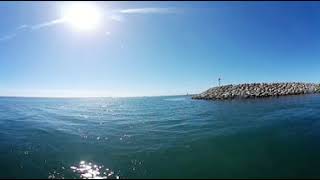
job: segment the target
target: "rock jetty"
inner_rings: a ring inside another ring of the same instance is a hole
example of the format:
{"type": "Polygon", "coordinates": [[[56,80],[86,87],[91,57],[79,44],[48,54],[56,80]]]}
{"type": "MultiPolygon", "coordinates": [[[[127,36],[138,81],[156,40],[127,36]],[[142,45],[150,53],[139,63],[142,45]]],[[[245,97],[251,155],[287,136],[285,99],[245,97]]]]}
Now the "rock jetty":
{"type": "Polygon", "coordinates": [[[193,96],[192,99],[216,100],[232,99],[236,99],[257,98],[277,96],[295,95],[304,94],[316,93],[320,93],[320,85],[313,83],[253,83],[249,84],[228,85],[211,88],[204,92],[200,94],[193,96]]]}

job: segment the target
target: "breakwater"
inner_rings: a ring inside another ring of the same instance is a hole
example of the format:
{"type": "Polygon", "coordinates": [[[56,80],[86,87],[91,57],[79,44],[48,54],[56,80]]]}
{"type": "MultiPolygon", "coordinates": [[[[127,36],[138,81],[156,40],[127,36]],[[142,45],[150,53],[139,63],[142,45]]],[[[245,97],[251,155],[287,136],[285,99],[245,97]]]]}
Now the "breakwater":
{"type": "Polygon", "coordinates": [[[216,87],[211,88],[199,94],[192,97],[194,99],[217,100],[229,99],[242,98],[259,98],[266,97],[279,96],[296,95],[301,94],[320,93],[320,85],[313,83],[252,83],[250,84],[228,85],[216,87]]]}

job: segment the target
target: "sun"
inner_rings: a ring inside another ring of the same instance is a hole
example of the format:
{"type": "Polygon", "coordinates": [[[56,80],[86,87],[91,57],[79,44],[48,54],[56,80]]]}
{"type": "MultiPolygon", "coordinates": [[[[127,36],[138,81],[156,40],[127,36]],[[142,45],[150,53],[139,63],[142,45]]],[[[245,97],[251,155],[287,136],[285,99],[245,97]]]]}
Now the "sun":
{"type": "Polygon", "coordinates": [[[76,2],[78,3],[73,2],[75,3],[70,4],[64,8],[62,13],[63,15],[63,19],[75,29],[75,30],[86,31],[97,29],[98,27],[101,23],[102,12],[101,11],[96,5],[92,3],[82,2],[76,2]]]}

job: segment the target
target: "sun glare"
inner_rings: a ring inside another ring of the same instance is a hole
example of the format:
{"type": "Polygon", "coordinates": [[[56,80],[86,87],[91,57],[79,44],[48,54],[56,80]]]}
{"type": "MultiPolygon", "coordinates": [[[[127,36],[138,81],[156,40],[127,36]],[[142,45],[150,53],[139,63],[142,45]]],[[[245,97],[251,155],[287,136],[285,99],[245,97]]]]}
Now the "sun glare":
{"type": "Polygon", "coordinates": [[[65,21],[71,25],[74,29],[84,31],[93,30],[98,28],[98,27],[101,23],[101,18],[102,14],[99,8],[93,4],[91,3],[84,3],[80,2],[78,3],[73,3],[68,6],[66,6],[62,13],[63,13],[63,17],[65,21]]]}

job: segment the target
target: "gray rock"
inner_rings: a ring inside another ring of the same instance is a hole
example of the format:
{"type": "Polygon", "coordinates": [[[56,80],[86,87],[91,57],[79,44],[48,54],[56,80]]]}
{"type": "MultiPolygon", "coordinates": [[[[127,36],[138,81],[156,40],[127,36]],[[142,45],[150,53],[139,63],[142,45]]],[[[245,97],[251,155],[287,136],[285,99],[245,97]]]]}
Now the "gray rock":
{"type": "Polygon", "coordinates": [[[208,100],[223,99],[246,98],[268,97],[271,96],[281,96],[299,94],[320,93],[320,84],[306,83],[299,83],[293,82],[295,83],[255,83],[249,84],[229,85],[211,88],[204,92],[198,95],[193,96],[192,99],[204,99],[208,100]]]}

